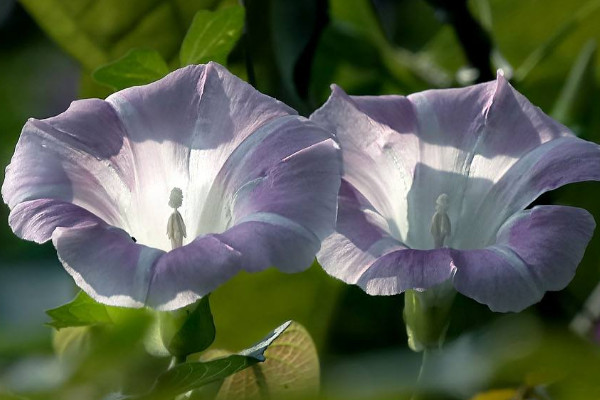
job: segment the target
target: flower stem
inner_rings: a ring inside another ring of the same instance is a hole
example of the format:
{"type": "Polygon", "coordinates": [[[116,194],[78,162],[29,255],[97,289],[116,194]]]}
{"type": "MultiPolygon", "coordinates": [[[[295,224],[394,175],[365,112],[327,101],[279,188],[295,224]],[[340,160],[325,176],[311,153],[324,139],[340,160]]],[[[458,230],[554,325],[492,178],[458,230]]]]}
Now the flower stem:
{"type": "Polygon", "coordinates": [[[426,347],[422,352],[422,356],[421,363],[415,386],[411,400],[424,400],[424,397],[422,397],[423,387],[423,380],[427,373],[427,368],[429,361],[430,351],[426,347]]]}

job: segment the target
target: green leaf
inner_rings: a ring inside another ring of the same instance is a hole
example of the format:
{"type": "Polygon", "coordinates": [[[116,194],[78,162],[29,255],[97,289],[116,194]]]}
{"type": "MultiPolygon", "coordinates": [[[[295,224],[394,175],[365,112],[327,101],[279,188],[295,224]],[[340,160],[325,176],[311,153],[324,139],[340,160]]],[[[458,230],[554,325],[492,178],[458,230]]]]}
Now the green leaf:
{"type": "Polygon", "coordinates": [[[191,22],[191,16],[198,10],[216,6],[218,0],[104,0],[89,1],[73,0],[21,0],[21,3],[43,29],[60,45],[83,65],[86,70],[91,71],[98,67],[124,55],[132,47],[153,47],[166,59],[170,60],[176,55],[187,28],[191,22]]]}
{"type": "Polygon", "coordinates": [[[100,67],[93,72],[92,76],[97,82],[110,87],[114,90],[119,90],[133,86],[144,85],[155,81],[163,77],[169,73],[169,69],[164,59],[156,50],[150,49],[132,49],[123,57],[113,62],[100,67]]]}
{"type": "Polygon", "coordinates": [[[268,335],[261,341],[253,346],[237,354],[205,362],[191,362],[180,364],[170,369],[159,376],[155,385],[149,394],[135,398],[142,399],[154,399],[171,398],[181,394],[227,377],[228,376],[265,360],[264,354],[267,349],[281,334],[287,330],[292,321],[288,321],[280,326],[268,335]]]}
{"type": "Polygon", "coordinates": [[[132,48],[151,47],[159,52],[169,65],[177,65],[179,48],[195,12],[202,9],[214,8],[221,0],[50,0],[19,0],[23,6],[41,28],[68,54],[77,60],[82,66],[82,80],[83,86],[80,93],[82,97],[104,97],[109,94],[102,85],[95,83],[89,75],[97,68],[123,56],[132,48]]]}
{"type": "Polygon", "coordinates": [[[104,305],[96,302],[82,291],[70,302],[54,309],[47,310],[45,313],[53,319],[47,324],[58,329],[69,327],[85,326],[97,324],[112,323],[104,305]]]}
{"type": "Polygon", "coordinates": [[[118,307],[106,306],[95,301],[84,292],[80,291],[72,301],[59,307],[45,311],[45,313],[53,319],[47,324],[57,329],[69,327],[88,326],[102,324],[113,324],[119,320],[126,319],[133,314],[141,314],[146,312],[144,310],[136,309],[127,309],[118,307]]]}
{"type": "Polygon", "coordinates": [[[318,397],[319,389],[319,362],[316,348],[307,330],[300,324],[294,322],[265,350],[265,361],[228,377],[224,381],[215,400],[232,400],[242,398],[248,400],[262,400],[266,392],[273,399],[288,399],[292,398],[305,399],[313,399],[318,397]]]}
{"type": "Polygon", "coordinates": [[[209,296],[205,296],[193,305],[176,311],[160,313],[160,324],[161,336],[164,344],[171,354],[177,357],[184,357],[190,354],[202,351],[209,347],[215,339],[215,327],[209,303],[209,296]]]}
{"type": "Polygon", "coordinates": [[[200,64],[210,61],[214,61],[223,64],[227,61],[227,57],[241,35],[243,29],[245,12],[243,7],[237,6],[226,8],[214,12],[201,10],[197,12],[181,46],[180,55],[181,65],[200,64]]]}

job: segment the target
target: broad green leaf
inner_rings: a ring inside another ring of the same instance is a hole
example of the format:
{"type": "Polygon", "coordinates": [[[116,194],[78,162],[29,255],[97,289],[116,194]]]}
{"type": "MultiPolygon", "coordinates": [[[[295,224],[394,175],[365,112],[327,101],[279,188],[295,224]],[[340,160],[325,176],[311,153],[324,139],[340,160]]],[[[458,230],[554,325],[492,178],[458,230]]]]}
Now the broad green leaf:
{"type": "Polygon", "coordinates": [[[200,64],[210,61],[214,61],[223,64],[227,61],[227,57],[241,35],[244,24],[244,8],[240,6],[235,6],[222,9],[214,12],[202,10],[197,12],[181,46],[180,55],[180,59],[181,65],[200,64]]]}
{"type": "Polygon", "coordinates": [[[102,324],[113,324],[127,318],[132,315],[144,314],[146,311],[139,309],[129,309],[118,307],[106,306],[95,301],[84,292],[80,291],[72,301],[59,307],[46,311],[46,314],[53,319],[47,324],[57,329],[69,327],[88,326],[102,324]]]}
{"type": "Polygon", "coordinates": [[[20,0],[23,5],[41,27],[60,45],[89,71],[120,57],[133,47],[153,47],[166,59],[170,60],[176,55],[187,28],[191,22],[193,13],[201,9],[214,7],[219,0],[127,0],[98,0],[91,2],[76,0],[20,0]]]}
{"type": "Polygon", "coordinates": [[[215,327],[209,303],[209,296],[205,296],[197,303],[179,310],[168,312],[161,312],[159,315],[161,335],[164,344],[171,354],[178,357],[184,357],[190,354],[202,351],[209,347],[215,339],[215,327]]]}
{"type": "Polygon", "coordinates": [[[233,400],[241,398],[248,400],[261,400],[265,398],[263,394],[268,393],[268,398],[273,400],[282,399],[313,399],[318,397],[319,389],[319,362],[316,348],[307,330],[295,321],[265,350],[265,361],[225,378],[217,396],[215,400],[233,400]]]}
{"type": "Polygon", "coordinates": [[[82,291],[70,302],[57,308],[46,311],[46,314],[53,319],[47,324],[59,329],[69,327],[85,326],[97,324],[113,323],[106,310],[106,306],[95,301],[82,291]]]}
{"type": "Polygon", "coordinates": [[[590,117],[594,114],[592,107],[596,93],[596,86],[594,74],[596,65],[597,45],[594,40],[589,40],[582,49],[574,63],[572,68],[552,111],[551,115],[559,121],[572,127],[577,133],[581,133],[581,123],[590,121],[585,121],[586,117],[590,117]]]}
{"type": "Polygon", "coordinates": [[[287,330],[292,321],[288,321],[280,326],[268,335],[260,342],[249,348],[236,354],[222,358],[204,362],[189,362],[178,365],[168,370],[159,376],[155,385],[149,394],[136,398],[144,400],[170,398],[227,377],[228,376],[265,360],[264,354],[268,347],[283,333],[287,330]]]}
{"type": "Polygon", "coordinates": [[[113,62],[100,67],[93,72],[93,77],[97,82],[110,87],[114,90],[119,90],[133,86],[144,85],[155,81],[165,76],[169,71],[167,64],[160,54],[156,50],[150,49],[132,49],[123,57],[113,62]]]}
{"type": "Polygon", "coordinates": [[[172,66],[177,64],[179,48],[195,12],[202,9],[213,9],[221,0],[96,0],[92,1],[76,0],[20,0],[20,2],[41,28],[61,47],[82,65],[82,80],[85,85],[80,92],[82,97],[103,97],[108,94],[104,87],[92,81],[89,75],[97,68],[123,56],[132,48],[147,47],[154,48],[172,66]]]}

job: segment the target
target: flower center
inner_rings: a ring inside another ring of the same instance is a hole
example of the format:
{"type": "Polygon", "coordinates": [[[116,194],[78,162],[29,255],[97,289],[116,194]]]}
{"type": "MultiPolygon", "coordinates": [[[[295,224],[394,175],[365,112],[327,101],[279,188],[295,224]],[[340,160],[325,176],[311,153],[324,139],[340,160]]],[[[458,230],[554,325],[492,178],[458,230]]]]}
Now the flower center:
{"type": "Polygon", "coordinates": [[[449,201],[448,194],[443,193],[438,196],[436,201],[435,212],[431,221],[431,233],[434,239],[434,248],[440,248],[444,246],[444,242],[451,233],[451,223],[447,213],[449,201]]]}
{"type": "Polygon", "coordinates": [[[181,206],[183,201],[183,194],[180,188],[174,187],[171,192],[168,205],[174,209],[168,221],[167,230],[167,235],[171,242],[172,249],[174,249],[182,246],[183,240],[186,236],[186,227],[182,217],[178,210],[181,206]]]}

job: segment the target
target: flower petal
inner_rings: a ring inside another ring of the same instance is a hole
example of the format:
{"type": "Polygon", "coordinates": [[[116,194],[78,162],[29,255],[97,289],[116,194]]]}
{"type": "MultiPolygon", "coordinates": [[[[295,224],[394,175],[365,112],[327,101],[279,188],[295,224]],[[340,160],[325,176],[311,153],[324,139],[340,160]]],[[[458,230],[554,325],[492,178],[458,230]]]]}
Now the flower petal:
{"type": "Polygon", "coordinates": [[[97,301],[110,305],[128,307],[141,307],[145,305],[149,283],[152,277],[155,263],[164,252],[159,250],[135,243],[131,237],[123,230],[106,224],[99,220],[90,222],[69,228],[59,227],[55,229],[52,238],[60,260],[68,273],[72,275],[77,285],[97,301]]]}
{"type": "Polygon", "coordinates": [[[189,232],[207,233],[213,230],[197,214],[208,204],[207,195],[215,178],[231,154],[243,141],[268,122],[297,113],[284,104],[259,92],[214,62],[180,69],[149,85],[126,89],[110,96],[106,99],[117,111],[127,130],[136,166],[135,208],[131,208],[132,231],[145,243],[158,248],[169,249],[170,245],[162,229],[171,211],[166,205],[166,200],[173,186],[183,189],[184,199],[183,206],[180,210],[189,232]]]}
{"type": "Polygon", "coordinates": [[[462,237],[461,247],[474,248],[487,246],[493,243],[497,231],[507,218],[523,209],[543,193],[570,183],[592,180],[600,181],[600,146],[571,136],[567,136],[547,142],[531,151],[518,160],[502,177],[499,181],[492,185],[480,186],[476,189],[472,184],[465,194],[465,200],[469,205],[469,212],[462,215],[461,225],[456,229],[456,236],[462,237]]]}
{"type": "Polygon", "coordinates": [[[22,202],[16,205],[11,211],[9,218],[9,224],[16,235],[26,240],[30,240],[39,243],[43,243],[51,239],[54,230],[58,227],[62,227],[67,228],[101,222],[101,219],[84,209],[71,203],[50,199],[39,199],[22,202]]]}
{"type": "Polygon", "coordinates": [[[244,256],[241,268],[250,271],[257,271],[273,266],[288,272],[296,272],[310,266],[322,239],[334,230],[340,172],[339,148],[328,133],[306,119],[296,116],[287,116],[264,125],[240,145],[231,155],[216,178],[203,211],[202,220],[216,232],[223,232],[219,237],[244,256]],[[251,229],[257,229],[253,238],[251,229]]]}
{"type": "Polygon", "coordinates": [[[323,241],[322,247],[317,256],[318,261],[329,274],[350,284],[356,284],[365,271],[382,255],[398,249],[407,248],[387,233],[387,222],[361,194],[347,181],[343,180],[339,193],[338,214],[336,228],[336,232],[332,234],[323,241]]]}
{"type": "Polygon", "coordinates": [[[484,110],[489,104],[496,85],[492,82],[463,89],[452,89],[428,91],[406,97],[398,96],[347,96],[341,89],[334,87],[331,97],[325,105],[310,117],[335,132],[342,148],[344,163],[344,178],[361,192],[382,216],[388,219],[394,235],[412,248],[430,248],[429,219],[435,210],[435,201],[440,194],[445,193],[450,197],[449,215],[453,220],[460,215],[462,197],[467,180],[464,169],[469,163],[485,117],[484,110]]]}
{"type": "Polygon", "coordinates": [[[409,289],[418,289],[423,290],[442,283],[451,278],[454,271],[449,249],[443,248],[431,250],[421,250],[409,249],[397,250],[379,257],[366,271],[357,283],[361,287],[370,295],[392,295],[404,292],[409,289]]]}
{"type": "Polygon", "coordinates": [[[404,238],[407,230],[406,197],[412,183],[413,172],[418,159],[418,142],[413,133],[416,122],[412,106],[403,96],[386,96],[382,101],[374,97],[349,97],[338,86],[333,86],[332,94],[326,103],[309,118],[335,134],[342,148],[344,179],[365,196],[376,211],[391,221],[396,221],[398,234],[404,238]],[[396,117],[390,121],[380,122],[384,117],[393,113],[396,117]]]}
{"type": "Polygon", "coordinates": [[[537,206],[530,210],[521,211],[503,225],[498,233],[497,242],[494,246],[478,250],[452,250],[452,258],[456,268],[454,283],[456,290],[488,306],[494,311],[520,311],[540,300],[547,290],[562,290],[572,278],[590,240],[595,226],[593,218],[586,210],[563,206],[537,206]]]}
{"type": "Polygon", "coordinates": [[[173,250],[163,255],[157,260],[147,294],[146,304],[156,309],[166,311],[183,307],[192,303],[201,297],[211,292],[238,272],[240,264],[240,254],[236,251],[213,235],[209,235],[198,238],[187,245],[173,250]]]}
{"type": "MultiPolygon", "coordinates": [[[[333,140],[321,136],[321,141],[303,148],[283,158],[279,162],[267,165],[268,169],[257,176],[245,176],[247,182],[237,190],[232,212],[234,224],[253,219],[253,215],[266,213],[275,214],[302,226],[316,238],[320,240],[332,232],[335,226],[337,198],[340,182],[340,171],[339,148],[333,140]]],[[[254,160],[249,160],[248,163],[239,165],[240,170],[249,171],[254,160]]]]}
{"type": "Polygon", "coordinates": [[[343,181],[339,196],[338,220],[335,232],[324,241],[323,246],[317,257],[324,269],[331,275],[351,284],[357,284],[371,295],[393,295],[412,288],[425,289],[445,281],[452,276],[453,268],[448,249],[428,250],[419,250],[409,249],[387,233],[387,222],[350,183],[343,181]]]}
{"type": "Polygon", "coordinates": [[[127,205],[133,178],[132,167],[122,126],[112,107],[101,100],[91,99],[73,102],[67,111],[55,117],[43,120],[29,120],[24,127],[11,162],[7,168],[2,190],[3,199],[11,209],[21,202],[40,199],[53,199],[71,202],[88,210],[114,225],[121,226],[126,225],[121,212],[127,205]]]}
{"type": "Polygon", "coordinates": [[[265,213],[263,214],[253,214],[252,219],[235,225],[224,233],[217,236],[222,242],[226,243],[241,254],[241,259],[237,267],[250,272],[257,272],[275,266],[282,271],[290,273],[303,271],[311,265],[320,246],[320,240],[311,232],[301,225],[277,214],[265,213]]]}

